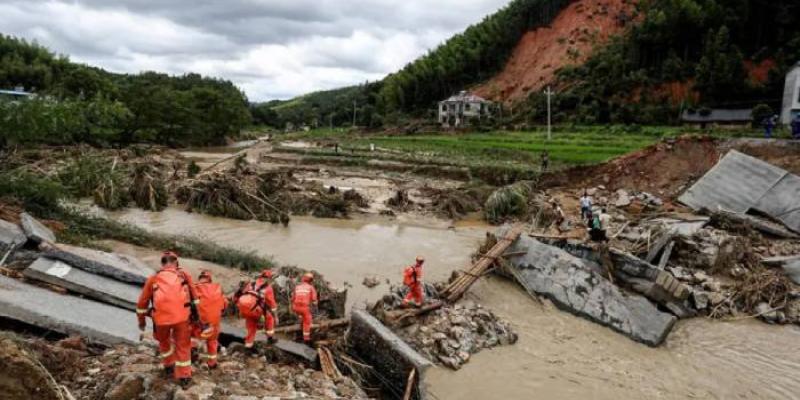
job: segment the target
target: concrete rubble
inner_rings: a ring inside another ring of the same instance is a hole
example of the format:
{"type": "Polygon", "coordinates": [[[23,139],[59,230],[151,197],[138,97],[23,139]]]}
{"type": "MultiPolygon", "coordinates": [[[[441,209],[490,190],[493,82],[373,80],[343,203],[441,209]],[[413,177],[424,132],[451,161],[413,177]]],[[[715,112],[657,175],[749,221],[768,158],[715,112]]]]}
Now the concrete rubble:
{"type": "Polygon", "coordinates": [[[27,241],[27,238],[21,228],[13,223],[2,220],[0,220],[0,253],[1,251],[0,258],[3,258],[6,253],[10,253],[24,245],[27,241]]]}
{"type": "Polygon", "coordinates": [[[663,312],[645,298],[639,295],[622,291],[605,277],[603,269],[595,263],[572,255],[563,250],[522,235],[509,249],[510,273],[531,295],[541,295],[552,301],[557,307],[608,327],[644,344],[658,346],[665,340],[676,320],[675,316],[663,312]]]}
{"type": "Polygon", "coordinates": [[[29,214],[27,213],[21,213],[20,215],[21,225],[24,232],[27,237],[36,244],[47,243],[55,243],[56,239],[55,234],[48,228],[29,214]]]}
{"type": "Polygon", "coordinates": [[[124,344],[134,344],[138,342],[140,334],[136,325],[136,317],[134,312],[83,298],[61,294],[4,276],[0,276],[0,317],[67,335],[79,335],[90,341],[107,345],[124,344]]]}
{"type": "Polygon", "coordinates": [[[407,343],[365,310],[353,310],[351,314],[351,323],[347,336],[347,340],[353,352],[366,362],[376,368],[379,373],[393,385],[391,392],[396,393],[404,393],[407,379],[412,370],[416,370],[415,374],[417,378],[412,395],[413,399],[427,399],[424,383],[425,371],[432,366],[430,361],[413,349],[407,343]]]}
{"type": "Polygon", "coordinates": [[[87,272],[108,277],[119,281],[137,285],[143,285],[152,270],[145,264],[134,257],[62,244],[56,244],[46,247],[43,253],[48,258],[61,261],[87,272]]]}
{"type": "Polygon", "coordinates": [[[516,343],[518,337],[509,323],[501,320],[490,311],[472,301],[467,300],[451,305],[446,305],[441,308],[419,318],[416,323],[396,331],[406,342],[427,358],[438,362],[454,370],[460,369],[463,364],[467,363],[472,355],[486,348],[491,348],[501,345],[510,345],[516,343]]]}

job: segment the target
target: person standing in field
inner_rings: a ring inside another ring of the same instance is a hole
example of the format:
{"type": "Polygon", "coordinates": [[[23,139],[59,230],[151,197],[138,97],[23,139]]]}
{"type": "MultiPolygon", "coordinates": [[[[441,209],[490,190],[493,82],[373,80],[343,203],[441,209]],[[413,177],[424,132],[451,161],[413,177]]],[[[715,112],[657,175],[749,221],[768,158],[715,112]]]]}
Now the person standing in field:
{"type": "Polygon", "coordinates": [[[549,161],[549,154],[547,150],[543,150],[543,151],[540,156],[540,172],[544,173],[548,171],[550,159],[549,161]]]}
{"type": "Polygon", "coordinates": [[[592,198],[588,195],[588,191],[584,190],[583,196],[579,199],[580,205],[581,218],[585,221],[589,219],[591,215],[592,203],[592,198]]]}

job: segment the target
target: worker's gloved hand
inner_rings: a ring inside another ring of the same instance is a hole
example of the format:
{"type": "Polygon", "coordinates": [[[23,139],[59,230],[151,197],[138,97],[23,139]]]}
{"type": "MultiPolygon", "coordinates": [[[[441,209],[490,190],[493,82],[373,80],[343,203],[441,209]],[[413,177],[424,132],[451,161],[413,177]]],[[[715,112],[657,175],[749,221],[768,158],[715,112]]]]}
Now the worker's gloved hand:
{"type": "Polygon", "coordinates": [[[263,315],[261,315],[259,319],[259,324],[264,324],[265,322],[265,316],[263,315]]]}
{"type": "Polygon", "coordinates": [[[195,305],[191,305],[190,310],[191,310],[190,315],[190,321],[193,322],[197,322],[200,320],[198,311],[196,306],[195,305]]]}
{"type": "Polygon", "coordinates": [[[144,332],[146,327],[146,322],[144,319],[140,319],[138,322],[138,327],[141,332],[144,332]]]}

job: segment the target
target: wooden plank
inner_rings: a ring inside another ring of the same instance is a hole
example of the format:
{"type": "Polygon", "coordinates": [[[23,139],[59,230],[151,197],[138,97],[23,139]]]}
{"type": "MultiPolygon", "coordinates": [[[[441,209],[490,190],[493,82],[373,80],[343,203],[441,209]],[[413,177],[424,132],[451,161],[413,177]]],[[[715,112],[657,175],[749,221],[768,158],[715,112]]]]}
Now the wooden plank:
{"type": "Polygon", "coordinates": [[[402,400],[410,400],[413,392],[413,390],[416,374],[416,369],[412,369],[408,377],[404,395],[402,400]]]}
{"type": "Polygon", "coordinates": [[[645,259],[649,263],[653,263],[658,255],[665,246],[672,240],[673,236],[670,232],[666,232],[657,239],[653,244],[648,253],[645,259]]]}
{"type": "Polygon", "coordinates": [[[664,270],[668,262],[675,244],[675,240],[671,240],[667,245],[664,249],[664,250],[657,266],[659,269],[664,270]]]}

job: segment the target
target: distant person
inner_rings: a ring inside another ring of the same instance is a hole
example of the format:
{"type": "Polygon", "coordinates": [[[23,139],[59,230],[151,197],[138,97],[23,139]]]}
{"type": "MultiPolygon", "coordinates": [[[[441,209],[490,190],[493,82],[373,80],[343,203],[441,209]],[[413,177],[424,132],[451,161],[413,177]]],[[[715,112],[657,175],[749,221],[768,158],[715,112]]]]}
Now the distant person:
{"type": "Polygon", "coordinates": [[[764,119],[763,124],[765,131],[765,138],[769,139],[772,138],[773,132],[776,125],[777,117],[778,116],[772,116],[764,119]]]}
{"type": "Polygon", "coordinates": [[[317,293],[313,285],[313,274],[309,272],[302,274],[301,283],[296,285],[292,296],[292,310],[301,322],[302,330],[303,342],[310,345],[311,341],[312,325],[313,321],[312,308],[318,306],[318,300],[317,293]]]}
{"type": "Polygon", "coordinates": [[[605,208],[600,210],[599,218],[601,234],[601,241],[608,241],[608,229],[610,228],[611,216],[607,212],[605,208]]]}
{"type": "Polygon", "coordinates": [[[556,216],[556,222],[555,220],[556,225],[560,227],[564,222],[566,219],[565,215],[562,208],[560,206],[557,202],[553,202],[552,205],[553,210],[556,216]]]}
{"type": "Polygon", "coordinates": [[[588,191],[585,190],[582,197],[579,199],[580,205],[581,217],[585,220],[590,220],[591,217],[592,201],[591,197],[588,195],[588,191]]]}
{"type": "Polygon", "coordinates": [[[422,282],[423,272],[422,268],[425,260],[422,256],[417,256],[414,264],[407,267],[404,271],[403,284],[408,287],[408,292],[403,301],[403,305],[406,306],[413,303],[414,306],[419,307],[423,305],[424,301],[424,287],[422,282]]]}
{"type": "Polygon", "coordinates": [[[791,126],[792,134],[793,139],[800,140],[800,114],[799,114],[795,116],[791,122],[791,126]]]}
{"type": "Polygon", "coordinates": [[[547,150],[545,150],[541,153],[540,158],[540,168],[542,173],[546,172],[548,170],[550,161],[549,158],[549,154],[547,150]]]}

